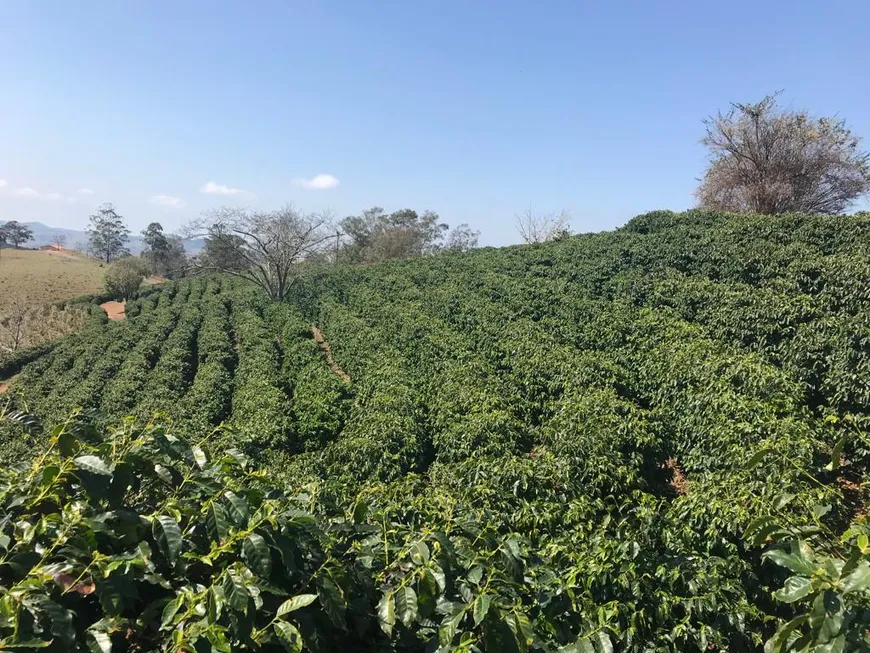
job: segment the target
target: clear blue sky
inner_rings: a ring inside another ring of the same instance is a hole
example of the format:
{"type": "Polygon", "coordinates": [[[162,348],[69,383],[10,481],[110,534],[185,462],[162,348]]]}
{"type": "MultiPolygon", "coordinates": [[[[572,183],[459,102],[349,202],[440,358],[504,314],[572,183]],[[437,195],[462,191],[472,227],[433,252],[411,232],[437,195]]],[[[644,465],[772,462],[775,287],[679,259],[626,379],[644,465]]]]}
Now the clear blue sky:
{"type": "Polygon", "coordinates": [[[481,230],[484,245],[516,242],[512,216],[531,204],[539,210],[569,209],[577,232],[611,228],[648,209],[689,207],[704,161],[701,119],[734,101],[754,101],[779,88],[785,103],[820,114],[840,114],[856,132],[870,138],[867,32],[870,10],[867,0],[835,1],[476,2],[469,1],[287,2],[62,2],[10,0],[0,5],[0,181],[0,219],[39,220],[55,226],[82,227],[99,202],[111,199],[135,231],[155,219],[171,230],[211,206],[228,203],[270,208],[289,202],[308,210],[332,208],[339,218],[373,205],[435,210],[450,224],[466,222],[481,230]],[[304,188],[317,175],[331,175],[339,184],[331,188],[304,188]],[[206,182],[245,192],[232,195],[201,192],[206,182]]]}

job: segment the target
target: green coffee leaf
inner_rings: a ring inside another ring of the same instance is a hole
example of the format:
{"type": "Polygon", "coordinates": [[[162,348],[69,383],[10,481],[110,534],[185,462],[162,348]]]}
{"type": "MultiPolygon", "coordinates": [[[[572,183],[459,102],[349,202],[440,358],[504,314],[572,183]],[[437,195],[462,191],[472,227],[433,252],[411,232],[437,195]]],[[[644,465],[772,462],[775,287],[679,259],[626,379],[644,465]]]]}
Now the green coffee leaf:
{"type": "Polygon", "coordinates": [[[284,648],[289,653],[300,653],[303,649],[303,641],[301,635],[295,626],[285,621],[275,621],[273,625],[275,632],[284,648]]]}
{"type": "Polygon", "coordinates": [[[395,597],[396,610],[399,619],[405,627],[409,627],[417,617],[418,613],[418,602],[416,593],[411,587],[407,586],[401,588],[396,592],[395,597]]]}
{"type": "Polygon", "coordinates": [[[162,515],[155,518],[152,522],[152,533],[159,548],[166,558],[172,563],[176,561],[182,549],[182,537],[179,525],[173,517],[165,515],[162,515]]]}
{"type": "Polygon", "coordinates": [[[289,613],[307,606],[317,600],[317,595],[313,594],[300,594],[289,599],[282,603],[279,607],[276,613],[276,617],[281,617],[289,613]]]}
{"type": "Polygon", "coordinates": [[[100,458],[94,455],[84,455],[76,458],[73,461],[79,469],[98,475],[105,476],[112,476],[112,467],[100,458]]]}
{"type": "Polygon", "coordinates": [[[600,631],[593,636],[593,640],[597,653],[613,653],[614,649],[610,636],[605,631],[600,631]]]}
{"type": "Polygon", "coordinates": [[[841,581],[841,588],[844,595],[854,592],[870,590],[870,563],[863,561],[857,565],[857,567],[841,581]]]}
{"type": "Polygon", "coordinates": [[[745,467],[747,470],[751,470],[759,464],[763,458],[773,451],[773,449],[769,447],[765,447],[756,451],[747,463],[745,467]]]}
{"type": "Polygon", "coordinates": [[[491,602],[492,596],[487,594],[481,594],[474,600],[472,613],[475,626],[479,626],[485,618],[489,610],[491,602]]]}
{"type": "Polygon", "coordinates": [[[425,542],[420,541],[411,546],[410,556],[413,563],[419,566],[423,565],[429,560],[430,556],[429,548],[425,542]]]}
{"type": "Polygon", "coordinates": [[[198,446],[193,446],[191,450],[194,460],[200,469],[204,469],[207,463],[207,457],[204,451],[198,446]]]}
{"type": "Polygon", "coordinates": [[[327,576],[322,576],[317,578],[317,592],[320,603],[329,617],[336,626],[344,630],[346,628],[345,619],[346,603],[338,587],[332,579],[327,576]]]}
{"type": "Polygon", "coordinates": [[[811,576],[815,570],[815,566],[808,560],[803,555],[799,547],[795,546],[790,553],[780,549],[774,549],[765,553],[764,557],[769,559],[778,565],[785,567],[796,573],[811,576]]]}
{"type": "Polygon", "coordinates": [[[223,543],[229,533],[229,524],[226,510],[221,504],[216,501],[212,501],[209,505],[206,512],[206,528],[211,539],[218,544],[223,543]]]}
{"type": "Polygon", "coordinates": [[[7,643],[5,640],[0,644],[1,650],[10,649],[35,649],[46,648],[52,645],[52,640],[47,640],[32,639],[24,641],[12,642],[7,643]]]}
{"type": "Polygon", "coordinates": [[[395,599],[392,591],[386,591],[379,602],[377,611],[379,624],[384,633],[390,638],[396,621],[395,606],[395,599]]]}
{"type": "Polygon", "coordinates": [[[160,628],[161,630],[165,629],[172,624],[175,616],[178,612],[183,603],[183,596],[178,596],[166,604],[162,612],[160,628]]]}
{"type": "Polygon", "coordinates": [[[256,533],[252,533],[247,536],[243,542],[242,548],[244,557],[247,563],[248,567],[258,575],[264,578],[268,578],[271,574],[272,566],[271,552],[263,537],[256,533]]]}
{"type": "Polygon", "coordinates": [[[843,450],[847,442],[847,436],[842,436],[834,446],[832,453],[831,461],[826,465],[825,470],[832,471],[839,467],[843,450]]]}
{"type": "Polygon", "coordinates": [[[244,581],[235,569],[229,568],[226,572],[224,576],[222,587],[228,603],[235,611],[244,612],[247,610],[250,594],[244,581]]]}
{"type": "Polygon", "coordinates": [[[773,593],[778,600],[785,602],[791,603],[801,599],[808,595],[812,590],[812,584],[810,579],[802,576],[792,576],[785,581],[783,588],[773,593]]]}
{"type": "Polygon", "coordinates": [[[247,504],[244,500],[232,491],[226,491],[223,496],[228,500],[227,513],[237,527],[241,528],[246,527],[249,519],[249,512],[247,504]]]}
{"type": "Polygon", "coordinates": [[[439,644],[443,647],[449,647],[455,637],[459,625],[465,615],[464,611],[454,615],[447,615],[438,631],[438,638],[439,644]]]}

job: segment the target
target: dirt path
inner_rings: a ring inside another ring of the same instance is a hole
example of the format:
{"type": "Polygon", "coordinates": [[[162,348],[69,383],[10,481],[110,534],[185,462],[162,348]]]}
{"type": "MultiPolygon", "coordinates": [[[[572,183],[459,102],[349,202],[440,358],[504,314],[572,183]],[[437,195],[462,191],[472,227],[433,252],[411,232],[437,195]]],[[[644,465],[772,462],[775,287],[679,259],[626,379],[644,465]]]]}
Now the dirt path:
{"type": "Polygon", "coordinates": [[[4,393],[7,389],[8,390],[11,385],[13,379],[11,378],[4,381],[0,381],[0,394],[4,393]]]}
{"type": "Polygon", "coordinates": [[[47,255],[69,260],[81,259],[82,257],[68,250],[60,249],[56,249],[54,250],[43,250],[43,253],[47,255]]]}
{"type": "Polygon", "coordinates": [[[324,352],[329,366],[333,372],[337,375],[346,383],[350,383],[351,380],[348,374],[334,361],[329,343],[324,338],[323,334],[316,326],[312,325],[312,333],[316,342],[324,352]]]}
{"type": "Polygon", "coordinates": [[[126,318],[125,311],[125,302],[109,301],[100,305],[106,312],[110,320],[123,320],[126,318]]]}

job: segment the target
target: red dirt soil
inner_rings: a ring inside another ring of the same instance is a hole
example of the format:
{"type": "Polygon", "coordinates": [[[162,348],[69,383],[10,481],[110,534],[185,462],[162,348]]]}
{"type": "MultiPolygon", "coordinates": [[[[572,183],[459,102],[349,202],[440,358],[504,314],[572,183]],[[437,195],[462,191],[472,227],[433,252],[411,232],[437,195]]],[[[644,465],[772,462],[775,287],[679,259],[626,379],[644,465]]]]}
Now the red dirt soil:
{"type": "Polygon", "coordinates": [[[4,381],[0,382],[0,394],[4,393],[10,386],[11,384],[11,380],[6,380],[8,381],[4,381]]]}
{"type": "Polygon", "coordinates": [[[346,383],[350,383],[351,380],[348,374],[334,361],[329,343],[326,341],[322,333],[317,327],[312,325],[312,333],[316,342],[324,352],[329,366],[333,372],[341,378],[346,383]]]}
{"type": "Polygon", "coordinates": [[[677,494],[684,495],[688,493],[690,488],[690,483],[678,462],[672,456],[662,464],[663,468],[671,471],[672,475],[669,484],[677,494]]]}
{"type": "Polygon", "coordinates": [[[106,312],[110,320],[121,320],[125,319],[125,302],[109,301],[100,305],[106,312]]]}

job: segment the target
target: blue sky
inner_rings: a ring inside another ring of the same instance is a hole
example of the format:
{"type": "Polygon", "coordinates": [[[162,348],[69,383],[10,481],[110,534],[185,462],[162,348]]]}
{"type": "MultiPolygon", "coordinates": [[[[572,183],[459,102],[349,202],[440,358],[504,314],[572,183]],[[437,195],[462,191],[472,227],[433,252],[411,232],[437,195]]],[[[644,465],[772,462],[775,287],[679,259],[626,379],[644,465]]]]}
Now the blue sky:
{"type": "Polygon", "coordinates": [[[0,219],[35,220],[80,229],[97,203],[113,201],[135,231],[156,219],[172,230],[210,207],[228,203],[271,209],[291,201],[305,210],[332,209],[339,218],[373,205],[435,210],[450,224],[465,222],[482,231],[482,244],[516,243],[513,215],[532,204],[538,211],[569,209],[576,232],[610,229],[641,212],[658,208],[687,209],[705,161],[701,119],[734,101],[753,101],[782,88],[784,103],[819,114],[840,114],[854,131],[870,139],[870,103],[866,43],[870,4],[864,0],[839,1],[619,2],[289,2],[35,2],[10,0],[0,8],[0,219]]]}

